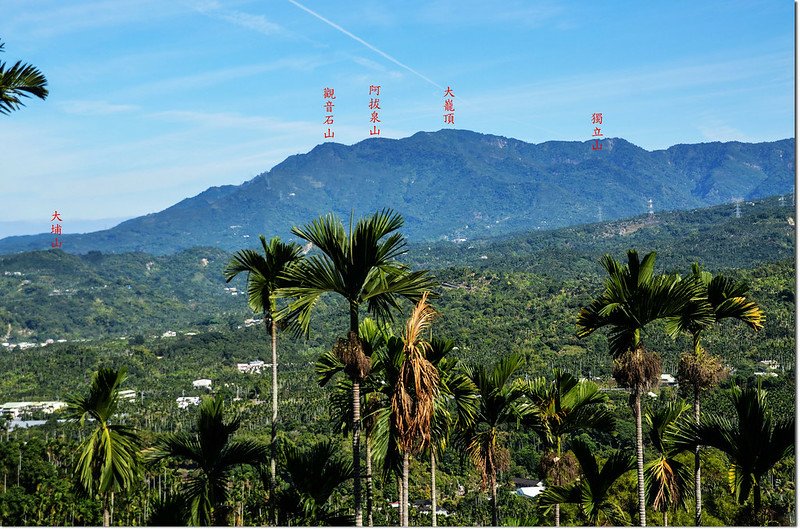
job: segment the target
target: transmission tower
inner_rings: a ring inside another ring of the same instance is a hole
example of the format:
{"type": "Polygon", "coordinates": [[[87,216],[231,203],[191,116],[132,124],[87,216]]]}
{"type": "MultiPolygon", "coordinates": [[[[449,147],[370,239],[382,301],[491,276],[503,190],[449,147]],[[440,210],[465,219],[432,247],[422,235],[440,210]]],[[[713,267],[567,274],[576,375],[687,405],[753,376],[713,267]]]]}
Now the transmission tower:
{"type": "Polygon", "coordinates": [[[598,222],[602,222],[603,220],[603,213],[602,206],[598,206],[598,222]]]}
{"type": "Polygon", "coordinates": [[[648,216],[650,219],[654,218],[653,200],[652,199],[648,199],[648,216]]]}
{"type": "Polygon", "coordinates": [[[740,198],[734,198],[733,201],[735,205],[735,218],[741,218],[741,205],[744,199],[740,198]]]}

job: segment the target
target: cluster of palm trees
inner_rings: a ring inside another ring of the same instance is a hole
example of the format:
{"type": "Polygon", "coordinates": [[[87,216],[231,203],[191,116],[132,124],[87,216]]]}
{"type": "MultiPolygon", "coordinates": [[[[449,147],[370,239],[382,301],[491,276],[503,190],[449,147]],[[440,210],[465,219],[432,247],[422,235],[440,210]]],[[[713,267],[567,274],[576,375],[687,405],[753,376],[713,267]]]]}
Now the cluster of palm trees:
{"type": "Polygon", "coordinates": [[[616,479],[636,469],[640,524],[645,525],[647,504],[665,515],[696,497],[696,522],[700,524],[700,448],[707,445],[725,452],[736,470],[731,481],[742,503],[753,493],[756,513],[761,505],[760,479],[793,447],[793,422],[773,422],[762,388],[730,389],[739,421],[704,416],[700,411],[700,395],[723,379],[722,362],[700,346],[703,333],[721,319],[734,318],[757,330],[763,326],[763,312],[746,296],[747,288],[723,276],[714,277],[695,264],[689,276],[654,274],[655,252],[641,258],[631,249],[625,266],[607,255],[601,261],[608,274],[603,292],[578,314],[577,333],[581,338],[607,326],[615,380],[628,389],[636,426],[635,456],[620,449],[600,463],[577,432],[613,430],[614,420],[598,385],[555,369],[551,378],[522,379],[524,356],[503,354],[494,365],[468,365],[453,357],[454,342],[432,335],[431,325],[437,315],[430,302],[437,283],[428,271],[413,271],[397,259],[406,251],[401,216],[387,209],[345,226],[335,215],[324,216],[292,232],[319,250],[306,256],[299,245],[260,237],[263,253],[247,249],[235,253],[224,272],[227,281],[246,273],[249,307],[262,315],[272,344],[272,420],[270,441],[266,444],[233,438],[241,419],[224,420],[222,399],[207,399],[201,404],[196,431],[162,435],[153,447],[144,450],[132,430],[109,422],[116,409],[116,393],[125,373],[101,369],[95,376],[88,398],[74,398],[70,404],[75,419],[94,418],[97,429],[84,443],[78,469],[85,490],[102,496],[105,522],[114,495],[136,479],[140,461],[190,461],[182,492],[162,507],[193,524],[223,524],[228,517],[226,505],[231,469],[248,464],[262,472],[269,499],[271,523],[363,523],[365,502],[367,525],[373,525],[373,479],[376,469],[398,481],[400,525],[409,525],[408,500],[410,458],[427,457],[431,467],[432,525],[436,525],[436,461],[452,442],[474,463],[491,498],[493,525],[500,525],[497,474],[509,467],[508,435],[515,427],[535,431],[544,449],[541,471],[549,487],[537,500],[559,526],[561,504],[578,504],[580,517],[589,524],[625,522],[624,514],[608,493],[616,479]],[[328,292],[340,295],[347,303],[349,327],[315,363],[319,385],[335,384],[330,399],[342,432],[352,435],[352,461],[345,461],[330,441],[303,448],[279,441],[277,335],[281,329],[308,336],[317,301],[328,292]],[[694,349],[681,357],[680,386],[691,390],[695,402],[692,418],[683,400],[644,416],[656,458],[645,462],[641,398],[661,377],[660,358],[644,346],[645,327],[662,321],[669,336],[691,335],[694,349]],[[352,478],[353,510],[348,513],[327,504],[335,488],[352,478]],[[401,334],[394,334],[391,323],[404,298],[414,304],[401,334]],[[695,451],[695,491],[689,490],[690,469],[676,457],[688,450],[695,451]],[[278,489],[278,450],[281,454],[285,487],[278,489]],[[362,498],[362,440],[364,447],[366,498],[362,498]],[[363,307],[373,317],[361,318],[363,307]]]}
{"type": "MultiPolygon", "coordinates": [[[[654,273],[656,255],[653,251],[640,260],[636,250],[628,250],[628,264],[622,265],[609,255],[603,256],[602,263],[608,275],[603,292],[578,314],[578,337],[585,337],[603,327],[609,327],[609,349],[613,359],[613,375],[618,384],[631,390],[631,401],[636,427],[636,462],[640,525],[646,526],[646,503],[641,398],[647,390],[657,384],[661,371],[661,361],[657,354],[645,348],[642,337],[645,326],[654,322],[663,321],[668,334],[673,337],[685,332],[692,336],[695,351],[682,355],[679,376],[682,387],[694,389],[695,425],[701,424],[700,393],[715,385],[724,375],[721,359],[708,354],[700,345],[701,335],[716,323],[727,318],[742,321],[755,330],[763,327],[764,315],[756,303],[746,297],[747,287],[725,276],[714,277],[695,263],[688,277],[654,273]]],[[[701,525],[700,443],[696,443],[695,472],[696,524],[701,525]]]]}

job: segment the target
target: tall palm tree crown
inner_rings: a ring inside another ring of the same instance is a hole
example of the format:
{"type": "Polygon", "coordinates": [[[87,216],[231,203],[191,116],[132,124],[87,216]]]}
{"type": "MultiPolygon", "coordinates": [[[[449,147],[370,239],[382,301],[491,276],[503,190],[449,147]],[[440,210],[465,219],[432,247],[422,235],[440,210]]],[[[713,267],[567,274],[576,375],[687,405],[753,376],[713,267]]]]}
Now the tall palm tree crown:
{"type": "Polygon", "coordinates": [[[341,220],[333,214],[322,216],[303,228],[294,227],[291,232],[316,246],[323,254],[309,256],[304,262],[286,273],[286,278],[293,280],[294,286],[282,289],[287,296],[297,298],[289,305],[287,313],[296,316],[301,332],[308,333],[312,311],[320,296],[329,292],[341,295],[349,302],[350,331],[358,333],[358,308],[363,303],[367,304],[368,311],[380,320],[392,320],[392,310],[399,310],[399,298],[406,298],[416,303],[425,291],[430,291],[437,284],[427,271],[413,271],[396,259],[407,252],[404,236],[396,232],[404,223],[402,216],[388,208],[358,220],[347,233],[341,220]]]}
{"type": "MultiPolygon", "coordinates": [[[[609,326],[609,351],[615,358],[637,347],[641,341],[641,332],[647,324],[658,320],[672,318],[680,314],[689,301],[702,297],[702,292],[696,284],[690,281],[682,281],[676,276],[654,274],[656,252],[650,252],[640,262],[637,250],[628,250],[628,263],[623,265],[607,254],[600,260],[608,275],[603,292],[586,307],[582,308],[577,318],[577,336],[583,338],[604,327],[609,326]]],[[[696,305],[695,321],[704,325],[713,323],[713,316],[706,306],[700,304],[696,305]]]]}
{"type": "Polygon", "coordinates": [[[241,250],[235,253],[223,272],[227,283],[241,273],[247,273],[247,282],[248,304],[253,312],[260,313],[271,320],[275,318],[276,314],[277,291],[281,287],[289,285],[282,276],[290,267],[302,258],[302,248],[296,243],[283,243],[277,235],[268,241],[261,234],[259,238],[262,246],[263,254],[251,249],[241,250]]]}
{"type": "MultiPolygon", "coordinates": [[[[5,62],[0,61],[0,114],[8,114],[24,105],[21,98],[37,97],[43,100],[49,95],[46,78],[38,68],[20,61],[9,67],[5,62]]],[[[4,52],[4,43],[0,42],[0,52],[4,52]]]]}
{"type": "Polygon", "coordinates": [[[119,405],[119,389],[127,377],[126,369],[115,370],[108,368],[100,368],[93,376],[88,395],[73,395],[67,398],[67,416],[78,423],[83,429],[87,419],[92,420],[94,428],[92,432],[81,444],[75,470],[79,483],[89,495],[99,493],[103,498],[104,525],[109,526],[108,498],[111,494],[128,489],[136,483],[140,472],[140,439],[134,429],[125,425],[111,423],[119,405]]]}
{"type": "MultiPolygon", "coordinates": [[[[569,470],[564,464],[563,444],[565,436],[583,430],[593,429],[603,431],[612,431],[615,426],[614,416],[606,405],[608,399],[593,382],[586,380],[579,381],[569,373],[557,368],[553,370],[552,381],[541,377],[530,381],[527,390],[530,406],[525,415],[525,424],[534,430],[550,453],[543,456],[543,460],[550,472],[551,484],[560,485],[567,476],[561,475],[569,470]]],[[[555,503],[555,525],[560,526],[560,505],[555,503]]]]}

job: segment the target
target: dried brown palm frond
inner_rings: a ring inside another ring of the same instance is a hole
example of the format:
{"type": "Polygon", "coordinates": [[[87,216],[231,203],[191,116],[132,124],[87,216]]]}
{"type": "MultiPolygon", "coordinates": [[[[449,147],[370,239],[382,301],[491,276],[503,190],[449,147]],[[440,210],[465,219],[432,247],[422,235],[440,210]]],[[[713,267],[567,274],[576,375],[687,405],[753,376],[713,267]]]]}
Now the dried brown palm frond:
{"type": "Polygon", "coordinates": [[[357,333],[350,331],[347,338],[338,338],[333,348],[333,353],[345,365],[344,370],[350,379],[356,381],[363,381],[369,373],[371,368],[371,362],[368,353],[370,353],[368,344],[359,338],[357,333]]]}
{"type": "Polygon", "coordinates": [[[426,355],[430,349],[430,344],[421,338],[425,330],[429,327],[437,312],[427,303],[428,294],[426,291],[415,307],[406,325],[406,331],[404,339],[404,358],[395,390],[392,399],[392,412],[398,433],[400,447],[404,452],[417,453],[429,446],[431,434],[431,423],[434,412],[434,403],[438,393],[439,379],[438,369],[428,360],[426,355]]]}
{"type": "Polygon", "coordinates": [[[651,475],[651,479],[656,485],[652,487],[652,506],[657,511],[663,512],[673,506],[677,499],[681,497],[681,487],[684,483],[677,474],[669,459],[665,457],[662,457],[650,464],[648,471],[651,475]]]}
{"type": "Polygon", "coordinates": [[[682,393],[690,393],[696,388],[701,391],[705,391],[714,387],[726,378],[729,374],[729,370],[723,366],[721,358],[715,355],[708,354],[701,346],[697,352],[692,351],[681,354],[677,375],[678,382],[682,393]]]}
{"type": "Polygon", "coordinates": [[[498,471],[506,471],[510,466],[510,454],[507,448],[503,446],[500,440],[504,433],[492,428],[479,432],[472,436],[472,439],[467,446],[467,453],[469,457],[475,465],[481,472],[482,488],[485,490],[489,483],[490,476],[495,476],[498,471]]]}
{"type": "Polygon", "coordinates": [[[570,483],[576,479],[580,473],[580,467],[577,460],[572,452],[568,452],[562,453],[559,457],[556,451],[550,451],[543,455],[540,461],[539,467],[541,475],[545,476],[550,485],[565,485],[570,483]]]}
{"type": "Polygon", "coordinates": [[[662,368],[661,360],[658,354],[646,350],[644,346],[640,344],[635,349],[626,351],[614,358],[612,373],[614,379],[619,385],[639,392],[646,391],[656,386],[659,382],[662,368]]]}

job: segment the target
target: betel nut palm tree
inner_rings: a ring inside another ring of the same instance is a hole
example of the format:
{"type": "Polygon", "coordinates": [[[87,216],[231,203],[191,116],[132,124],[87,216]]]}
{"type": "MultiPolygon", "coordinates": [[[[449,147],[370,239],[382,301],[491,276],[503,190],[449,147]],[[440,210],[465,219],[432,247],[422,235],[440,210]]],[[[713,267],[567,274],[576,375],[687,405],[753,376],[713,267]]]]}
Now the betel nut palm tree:
{"type": "Polygon", "coordinates": [[[437,527],[437,495],[436,478],[437,458],[443,457],[450,440],[451,433],[458,425],[459,417],[464,423],[474,419],[478,409],[479,397],[477,388],[464,372],[461,361],[449,355],[457,348],[452,340],[433,337],[430,341],[430,348],[427,353],[427,358],[435,367],[439,374],[439,391],[434,403],[434,412],[431,428],[431,441],[428,449],[430,458],[431,478],[431,526],[437,527]]]}
{"type": "MultiPolygon", "coordinates": [[[[661,361],[658,355],[646,349],[642,340],[642,332],[647,324],[675,316],[681,312],[687,303],[702,296],[697,283],[690,281],[681,281],[679,276],[654,275],[655,252],[648,253],[640,262],[637,250],[628,250],[628,264],[623,265],[607,254],[600,260],[608,275],[603,292],[586,307],[582,308],[577,319],[577,336],[583,338],[604,327],[609,327],[609,347],[613,362],[613,375],[618,384],[631,390],[631,404],[636,426],[636,452],[640,526],[646,526],[646,504],[644,474],[644,453],[642,431],[641,395],[658,382],[661,372],[661,361]]],[[[698,320],[711,321],[714,315],[700,304],[697,316],[698,320]]]]}
{"type": "Polygon", "coordinates": [[[571,448],[580,466],[582,477],[567,485],[547,487],[538,497],[537,502],[543,506],[559,504],[578,504],[580,514],[588,525],[626,525],[625,515],[621,508],[609,494],[611,487],[622,475],[635,468],[635,458],[622,450],[615,450],[600,468],[588,445],[579,439],[572,443],[571,448]]]}
{"type": "Polygon", "coordinates": [[[689,469],[678,457],[684,450],[676,444],[675,433],[678,427],[678,421],[691,408],[684,400],[678,400],[669,402],[645,415],[645,420],[649,428],[649,439],[657,454],[656,458],[647,464],[645,470],[645,481],[648,503],[657,511],[662,513],[664,527],[668,522],[668,513],[680,507],[685,509],[687,498],[692,494],[688,487],[692,477],[689,469]]]}
{"type": "MultiPolygon", "coordinates": [[[[694,415],[695,422],[699,424],[701,409],[701,394],[716,386],[726,376],[721,357],[708,353],[702,346],[701,341],[702,335],[715,324],[727,319],[737,320],[746,324],[755,331],[763,329],[764,314],[755,302],[747,298],[748,286],[723,275],[714,276],[695,262],[692,266],[692,273],[688,280],[694,281],[700,286],[703,296],[688,303],[677,317],[671,319],[671,327],[673,336],[681,332],[687,332],[692,336],[693,350],[681,354],[677,378],[683,391],[691,390],[693,395],[694,415]],[[713,312],[713,319],[703,317],[709,310],[713,312]],[[704,310],[697,310],[702,306],[704,310]]],[[[695,450],[694,476],[695,514],[695,525],[701,525],[702,507],[700,445],[695,450]]]]}
{"type": "Polygon", "coordinates": [[[507,435],[507,429],[518,425],[523,418],[525,386],[523,381],[512,378],[524,364],[524,357],[516,352],[502,358],[493,366],[467,366],[464,371],[477,389],[479,396],[477,410],[471,420],[462,420],[457,432],[458,444],[464,450],[481,473],[483,488],[489,485],[491,495],[492,525],[499,526],[499,515],[497,501],[497,472],[508,468],[510,461],[509,453],[503,442],[507,435]]]}
{"type": "Polygon", "coordinates": [[[243,465],[259,466],[268,458],[268,448],[258,441],[234,439],[234,435],[241,425],[241,419],[238,415],[227,422],[224,418],[224,402],[221,394],[215,397],[204,397],[199,407],[195,431],[166,434],[157,440],[155,446],[144,451],[146,460],[153,462],[168,461],[189,467],[188,476],[184,481],[180,501],[187,513],[189,525],[226,525],[229,513],[227,502],[230,492],[229,485],[230,475],[235,467],[243,465]]]}
{"type": "Polygon", "coordinates": [[[92,421],[93,432],[81,443],[75,473],[82,490],[92,496],[97,493],[102,497],[103,523],[106,527],[110,525],[110,506],[113,502],[113,493],[123,491],[132,487],[137,482],[140,470],[140,440],[134,429],[125,425],[112,422],[119,403],[119,389],[126,379],[126,369],[115,370],[108,368],[101,368],[93,374],[88,395],[73,395],[67,398],[67,414],[70,419],[78,422],[81,428],[85,427],[88,420],[92,421]]]}
{"type": "MultiPolygon", "coordinates": [[[[734,409],[734,418],[717,414],[709,415],[703,414],[699,424],[688,421],[680,423],[675,443],[678,448],[691,449],[698,445],[716,448],[725,454],[730,461],[729,484],[739,504],[746,504],[752,493],[753,499],[753,515],[757,518],[760,514],[762,503],[762,482],[766,474],[781,460],[795,449],[795,417],[776,421],[767,398],[767,392],[761,388],[760,379],[756,385],[743,388],[731,384],[728,395],[734,409]]],[[[762,521],[755,519],[749,521],[759,525],[762,521]]]]}
{"type": "MultiPolygon", "coordinates": [[[[386,342],[392,333],[386,324],[380,325],[370,318],[364,318],[359,325],[359,336],[372,353],[370,357],[371,365],[370,373],[361,384],[360,396],[362,401],[359,406],[362,417],[362,427],[365,433],[366,495],[367,525],[373,527],[373,463],[376,459],[382,461],[385,455],[376,453],[374,449],[375,429],[389,418],[384,412],[391,397],[386,388],[388,387],[382,356],[385,352],[386,342]]],[[[337,379],[330,396],[332,420],[333,426],[343,434],[352,434],[353,421],[352,390],[352,380],[346,376],[337,379]]],[[[344,371],[344,365],[331,349],[321,355],[315,364],[318,385],[325,386],[338,373],[344,371]]]]}
{"type": "Polygon", "coordinates": [[[272,366],[272,411],[270,448],[270,476],[269,489],[271,522],[276,524],[274,499],[276,483],[276,441],[278,421],[278,367],[277,340],[278,324],[277,317],[278,287],[289,285],[282,275],[291,267],[302,259],[302,248],[294,243],[283,243],[278,236],[273,238],[268,242],[262,234],[259,238],[262,246],[263,254],[250,249],[241,250],[235,253],[223,272],[227,283],[241,273],[247,273],[247,284],[248,304],[253,312],[263,314],[263,322],[271,338],[272,366]]]}
{"type": "Polygon", "coordinates": [[[402,474],[402,484],[403,498],[400,500],[406,514],[400,525],[408,526],[408,516],[405,508],[408,504],[409,459],[412,454],[417,454],[430,447],[435,404],[439,388],[439,372],[427,357],[431,350],[431,344],[423,338],[423,334],[430,326],[437,312],[427,303],[427,291],[414,308],[405,326],[405,332],[401,340],[395,337],[389,338],[388,349],[399,349],[402,360],[391,398],[391,417],[397,436],[397,442],[403,457],[402,474]]]}
{"type": "MultiPolygon", "coordinates": [[[[615,424],[614,416],[606,405],[608,398],[594,382],[578,379],[561,369],[555,368],[552,373],[552,380],[540,377],[528,382],[527,395],[530,400],[530,407],[525,416],[524,424],[532,428],[548,451],[543,457],[543,463],[551,477],[551,485],[562,485],[569,477],[569,465],[564,464],[563,444],[566,436],[585,430],[613,431],[615,424]]],[[[560,526],[560,504],[554,503],[554,524],[560,526]]]]}
{"type": "Polygon", "coordinates": [[[333,352],[343,361],[345,374],[352,380],[353,425],[353,459],[355,522],[358,527],[362,525],[360,445],[361,424],[360,409],[360,385],[370,371],[370,349],[359,337],[359,308],[366,303],[368,311],[384,322],[391,319],[393,310],[398,310],[400,301],[404,298],[416,303],[425,291],[431,291],[436,284],[427,271],[413,271],[396,259],[406,252],[405,239],[397,230],[403,226],[403,217],[388,208],[365,218],[358,219],[354,227],[351,216],[350,228],[346,231],[340,219],[331,214],[320,217],[304,227],[293,227],[292,233],[314,245],[322,253],[311,255],[284,275],[293,285],[279,290],[281,294],[294,299],[282,313],[292,321],[296,330],[308,334],[313,308],[324,293],[336,293],[348,302],[349,326],[347,337],[337,340],[333,352]]]}

